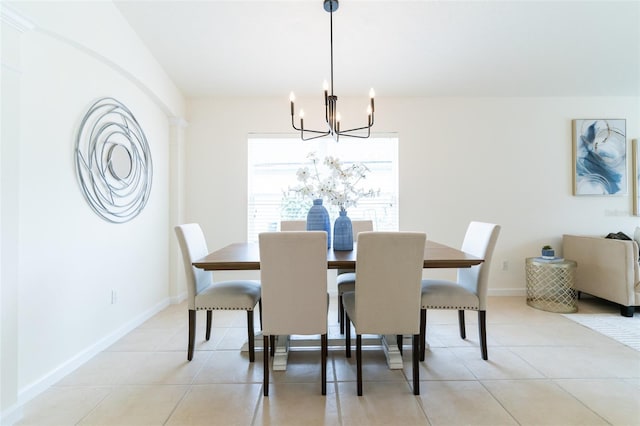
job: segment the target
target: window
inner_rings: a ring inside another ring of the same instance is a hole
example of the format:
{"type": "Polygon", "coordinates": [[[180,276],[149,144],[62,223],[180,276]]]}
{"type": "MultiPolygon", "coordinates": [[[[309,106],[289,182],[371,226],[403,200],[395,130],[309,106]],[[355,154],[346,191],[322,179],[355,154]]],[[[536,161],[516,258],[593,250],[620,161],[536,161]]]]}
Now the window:
{"type": "MultiPolygon", "coordinates": [[[[357,207],[348,208],[348,215],[352,220],[365,219],[373,220],[375,231],[398,231],[398,137],[373,137],[366,139],[341,139],[338,143],[326,139],[302,142],[298,137],[281,137],[250,135],[248,141],[248,242],[257,242],[259,232],[278,231],[280,220],[305,219],[311,203],[303,204],[286,196],[287,189],[298,184],[296,173],[299,168],[308,165],[307,155],[314,151],[320,159],[330,155],[338,158],[345,164],[360,162],[366,165],[370,171],[361,185],[365,188],[380,188],[380,195],[374,198],[364,198],[359,201],[357,207]]],[[[326,205],[333,223],[338,214],[337,207],[326,205]]]]}

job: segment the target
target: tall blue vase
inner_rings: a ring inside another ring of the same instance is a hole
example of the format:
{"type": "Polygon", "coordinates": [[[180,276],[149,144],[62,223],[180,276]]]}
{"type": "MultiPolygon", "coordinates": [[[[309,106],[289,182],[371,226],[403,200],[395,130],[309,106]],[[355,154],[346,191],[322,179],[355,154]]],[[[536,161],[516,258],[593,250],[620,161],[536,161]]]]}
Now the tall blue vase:
{"type": "Polygon", "coordinates": [[[318,230],[327,232],[327,240],[328,248],[331,248],[331,228],[329,215],[325,207],[322,205],[323,201],[322,199],[313,199],[313,205],[308,212],[306,224],[306,230],[311,231],[318,230]]]}
{"type": "Polygon", "coordinates": [[[335,250],[342,251],[348,251],[353,250],[353,236],[352,223],[345,210],[340,210],[339,216],[334,223],[334,241],[333,245],[335,250]]]}

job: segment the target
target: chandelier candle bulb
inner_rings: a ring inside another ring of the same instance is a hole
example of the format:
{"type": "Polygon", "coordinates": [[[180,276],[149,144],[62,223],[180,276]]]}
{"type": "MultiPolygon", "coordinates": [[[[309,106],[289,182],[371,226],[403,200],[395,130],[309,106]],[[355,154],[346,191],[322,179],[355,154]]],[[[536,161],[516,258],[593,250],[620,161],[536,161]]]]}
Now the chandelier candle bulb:
{"type": "Polygon", "coordinates": [[[325,107],[328,103],[328,82],[325,80],[324,79],[323,86],[325,102],[325,107]]]}

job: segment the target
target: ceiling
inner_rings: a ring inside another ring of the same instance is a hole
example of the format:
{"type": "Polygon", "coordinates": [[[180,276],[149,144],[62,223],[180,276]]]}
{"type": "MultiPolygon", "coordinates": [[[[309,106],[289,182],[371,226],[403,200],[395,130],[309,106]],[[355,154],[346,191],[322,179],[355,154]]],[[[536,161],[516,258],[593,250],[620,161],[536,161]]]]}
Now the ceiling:
{"type": "MultiPolygon", "coordinates": [[[[333,17],[334,35],[334,85],[336,95],[367,95],[370,87],[380,96],[640,96],[640,1],[458,1],[342,0],[333,17]]],[[[323,80],[330,78],[330,14],[324,11],[321,0],[273,1],[218,1],[116,1],[115,4],[180,90],[188,97],[228,96],[287,96],[291,90],[300,95],[321,94],[323,80]]]]}

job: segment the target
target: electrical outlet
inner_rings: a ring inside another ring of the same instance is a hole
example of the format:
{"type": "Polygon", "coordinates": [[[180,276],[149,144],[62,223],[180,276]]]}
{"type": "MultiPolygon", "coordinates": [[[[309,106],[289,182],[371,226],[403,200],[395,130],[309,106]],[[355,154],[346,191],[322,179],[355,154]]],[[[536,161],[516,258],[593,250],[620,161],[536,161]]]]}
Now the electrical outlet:
{"type": "Polygon", "coordinates": [[[111,293],[111,304],[116,304],[117,302],[117,295],[118,297],[116,290],[112,290],[111,293]]]}

